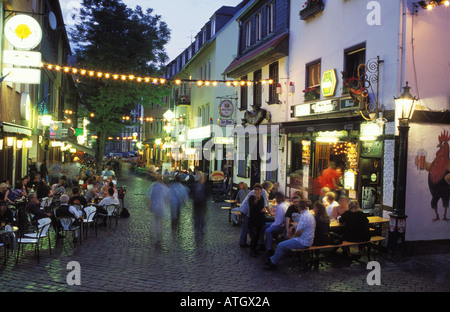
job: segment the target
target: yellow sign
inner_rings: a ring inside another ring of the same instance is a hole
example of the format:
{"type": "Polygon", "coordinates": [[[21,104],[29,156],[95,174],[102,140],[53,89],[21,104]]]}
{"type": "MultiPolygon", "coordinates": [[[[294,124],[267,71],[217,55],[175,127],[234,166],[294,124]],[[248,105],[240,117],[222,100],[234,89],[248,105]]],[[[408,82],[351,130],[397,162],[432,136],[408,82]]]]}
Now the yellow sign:
{"type": "Polygon", "coordinates": [[[321,84],[322,95],[325,97],[334,96],[335,90],[336,90],[337,80],[336,76],[335,69],[331,69],[324,72],[322,77],[321,84]]]}

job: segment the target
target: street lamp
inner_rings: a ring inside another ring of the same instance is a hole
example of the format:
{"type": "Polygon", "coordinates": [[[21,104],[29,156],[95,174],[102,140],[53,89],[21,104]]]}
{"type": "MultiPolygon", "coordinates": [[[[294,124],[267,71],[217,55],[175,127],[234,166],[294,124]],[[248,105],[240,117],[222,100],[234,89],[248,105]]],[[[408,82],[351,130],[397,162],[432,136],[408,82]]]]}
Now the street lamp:
{"type": "Polygon", "coordinates": [[[409,122],[413,115],[417,98],[411,95],[410,91],[411,87],[408,86],[408,81],[403,89],[403,93],[397,98],[394,97],[396,111],[399,113],[398,118],[399,123],[398,127],[399,135],[399,148],[398,167],[396,186],[396,193],[394,211],[390,215],[389,239],[388,240],[389,248],[393,255],[401,241],[402,246],[405,240],[406,219],[405,210],[406,186],[407,162],[408,144],[409,122]]]}
{"type": "Polygon", "coordinates": [[[50,115],[43,115],[41,121],[43,127],[44,127],[43,131],[44,141],[44,157],[43,162],[41,166],[41,178],[46,179],[47,179],[47,172],[48,174],[47,165],[47,156],[50,138],[49,128],[52,122],[52,116],[50,115]]]}

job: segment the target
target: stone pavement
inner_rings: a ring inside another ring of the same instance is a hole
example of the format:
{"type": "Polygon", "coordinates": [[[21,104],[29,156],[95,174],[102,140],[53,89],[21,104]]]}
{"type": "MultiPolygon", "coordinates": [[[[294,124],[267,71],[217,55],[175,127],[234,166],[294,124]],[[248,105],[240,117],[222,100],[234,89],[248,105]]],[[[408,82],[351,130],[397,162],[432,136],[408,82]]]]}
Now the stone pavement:
{"type": "Polygon", "coordinates": [[[319,271],[305,272],[299,268],[295,257],[288,258],[276,271],[262,271],[264,257],[250,258],[248,248],[239,248],[238,241],[240,228],[231,226],[228,222],[228,212],[220,209],[225,203],[210,203],[205,236],[196,239],[192,227],[191,204],[186,205],[182,212],[180,232],[173,236],[167,218],[164,224],[164,236],[161,248],[155,247],[152,229],[152,217],[147,206],[145,195],[150,182],[142,177],[132,177],[119,179],[119,185],[127,185],[125,204],[131,215],[129,219],[120,219],[118,228],[113,223],[110,229],[98,228],[98,238],[91,229],[89,238],[73,248],[67,244],[63,249],[60,243],[51,256],[45,243],[41,252],[41,261],[39,265],[30,250],[26,250],[16,266],[12,258],[8,259],[6,266],[0,267],[0,290],[4,292],[190,292],[376,292],[450,292],[450,254],[408,257],[395,262],[379,256],[381,285],[368,286],[367,277],[371,271],[366,268],[367,259],[363,258],[358,262],[349,263],[338,260],[324,262],[319,271]],[[80,285],[68,285],[67,280],[74,268],[66,266],[72,261],[77,261],[80,266],[80,285]]]}

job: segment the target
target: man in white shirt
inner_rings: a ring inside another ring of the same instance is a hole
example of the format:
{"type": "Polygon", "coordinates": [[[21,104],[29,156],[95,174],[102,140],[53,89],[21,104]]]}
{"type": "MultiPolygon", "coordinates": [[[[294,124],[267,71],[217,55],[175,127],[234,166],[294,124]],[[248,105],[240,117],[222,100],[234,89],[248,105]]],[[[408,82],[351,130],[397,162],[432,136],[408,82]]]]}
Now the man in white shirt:
{"type": "Polygon", "coordinates": [[[331,220],[335,219],[333,211],[334,213],[335,208],[339,206],[339,203],[335,201],[335,193],[333,192],[327,192],[324,198],[324,204],[326,208],[328,214],[331,220]]]}
{"type": "Polygon", "coordinates": [[[267,256],[273,256],[273,236],[281,234],[285,231],[285,214],[287,209],[289,205],[285,200],[284,195],[280,192],[275,193],[275,199],[277,203],[275,214],[275,220],[265,231],[266,238],[266,242],[267,256]]]}
{"type": "Polygon", "coordinates": [[[291,239],[279,243],[277,247],[273,256],[269,258],[267,266],[263,269],[272,270],[276,269],[276,265],[280,262],[291,249],[300,249],[309,248],[312,244],[314,240],[315,228],[316,224],[314,216],[308,211],[308,207],[305,201],[301,201],[300,204],[300,214],[297,225],[296,230],[291,239]]]}

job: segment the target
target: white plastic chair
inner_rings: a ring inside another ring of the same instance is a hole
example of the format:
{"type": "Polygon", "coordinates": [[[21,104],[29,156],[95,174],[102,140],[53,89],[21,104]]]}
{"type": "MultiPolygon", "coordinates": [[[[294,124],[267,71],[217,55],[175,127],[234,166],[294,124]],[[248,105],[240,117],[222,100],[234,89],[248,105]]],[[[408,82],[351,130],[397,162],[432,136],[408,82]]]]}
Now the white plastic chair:
{"type": "Polygon", "coordinates": [[[41,238],[48,238],[49,249],[50,255],[52,254],[51,249],[51,241],[49,233],[49,231],[39,233],[39,229],[47,223],[49,218],[42,218],[44,219],[40,219],[37,221],[38,223],[37,231],[35,232],[29,233],[25,233],[22,235],[26,238],[33,238],[35,239],[40,237],[41,238]]]}
{"type": "MultiPolygon", "coordinates": [[[[39,225],[38,226],[38,230],[35,236],[36,237],[25,237],[25,236],[17,239],[18,249],[17,247],[16,264],[18,263],[18,262],[20,247],[22,244],[22,253],[23,255],[23,251],[24,245],[28,244],[35,245],[35,254],[37,257],[38,263],[40,262],[39,255],[39,247],[40,239],[43,237],[47,237],[49,228],[50,228],[51,223],[51,219],[49,218],[43,218],[38,221],[39,225]]],[[[27,233],[30,234],[35,234],[33,233],[27,233]]]]}
{"type": "Polygon", "coordinates": [[[83,230],[85,233],[85,238],[87,239],[88,234],[89,224],[94,224],[96,236],[97,236],[97,223],[95,219],[96,213],[96,207],[92,206],[88,206],[84,208],[84,210],[86,217],[83,221],[83,230]]]}
{"type": "MultiPolygon", "coordinates": [[[[58,224],[60,224],[60,226],[57,231],[58,234],[61,234],[62,242],[63,247],[64,245],[64,240],[66,237],[66,232],[72,232],[72,237],[74,234],[74,232],[79,231],[81,230],[81,226],[74,226],[73,223],[75,219],[68,217],[60,217],[56,220],[58,220],[58,224]]],[[[81,245],[82,239],[81,234],[80,236],[80,243],[81,245]]],[[[70,245],[70,240],[69,243],[70,245]]]]}
{"type": "MultiPolygon", "coordinates": [[[[116,220],[116,228],[118,225],[118,218],[119,216],[117,210],[118,210],[118,206],[116,205],[107,205],[106,207],[105,205],[106,214],[102,213],[98,213],[98,216],[105,217],[106,217],[107,228],[109,228],[111,218],[115,218],[116,220]]],[[[98,217],[97,220],[98,222],[98,217]]]]}

